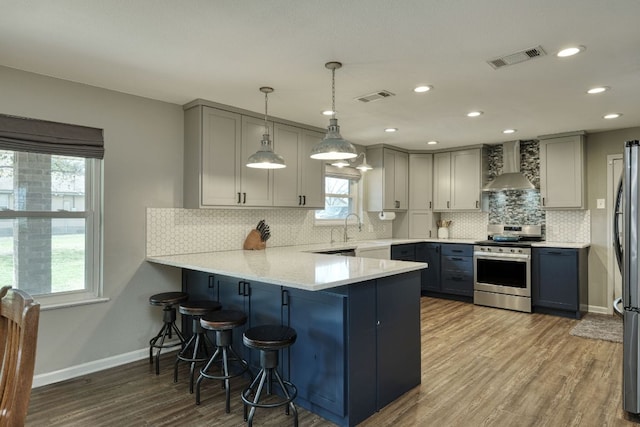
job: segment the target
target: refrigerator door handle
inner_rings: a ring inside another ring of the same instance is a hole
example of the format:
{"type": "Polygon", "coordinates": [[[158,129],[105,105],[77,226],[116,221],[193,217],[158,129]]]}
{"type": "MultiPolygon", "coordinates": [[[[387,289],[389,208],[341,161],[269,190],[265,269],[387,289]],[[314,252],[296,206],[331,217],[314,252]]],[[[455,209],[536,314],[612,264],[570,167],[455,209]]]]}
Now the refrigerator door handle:
{"type": "Polygon", "coordinates": [[[621,317],[623,317],[623,311],[621,310],[622,304],[622,297],[619,297],[613,301],[613,309],[615,313],[616,314],[621,317]]]}
{"type": "Polygon", "coordinates": [[[618,266],[621,273],[623,267],[622,263],[623,253],[622,243],[620,237],[620,223],[623,218],[622,204],[623,198],[623,181],[621,176],[619,182],[615,202],[614,211],[613,232],[613,236],[614,250],[618,266]]]}

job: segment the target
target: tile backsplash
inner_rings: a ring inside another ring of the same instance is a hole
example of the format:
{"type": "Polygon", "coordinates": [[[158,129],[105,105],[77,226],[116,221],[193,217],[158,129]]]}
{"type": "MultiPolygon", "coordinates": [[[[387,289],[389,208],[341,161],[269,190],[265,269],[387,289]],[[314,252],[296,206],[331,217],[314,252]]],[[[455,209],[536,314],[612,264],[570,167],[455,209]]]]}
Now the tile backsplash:
{"type": "MultiPolygon", "coordinates": [[[[280,209],[193,209],[171,208],[147,208],[146,250],[148,256],[205,252],[241,249],[247,235],[257,224],[263,218],[270,227],[271,237],[266,245],[274,247],[300,244],[329,243],[331,239],[331,230],[334,229],[333,238],[339,242],[342,238],[343,226],[315,226],[314,221],[314,210],[280,209]]],[[[379,220],[376,213],[365,213],[361,214],[363,224],[361,233],[354,224],[348,227],[349,235],[357,240],[366,240],[392,237],[392,222],[379,220]]]]}

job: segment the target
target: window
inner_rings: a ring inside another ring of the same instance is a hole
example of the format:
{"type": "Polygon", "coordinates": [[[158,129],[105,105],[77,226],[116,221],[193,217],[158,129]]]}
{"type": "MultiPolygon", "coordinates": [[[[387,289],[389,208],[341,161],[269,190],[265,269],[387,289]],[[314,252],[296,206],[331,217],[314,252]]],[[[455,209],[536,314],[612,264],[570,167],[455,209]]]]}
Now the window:
{"type": "MultiPolygon", "coordinates": [[[[71,305],[97,299],[101,292],[101,152],[96,159],[76,147],[69,149],[69,140],[64,133],[53,138],[53,150],[44,143],[49,126],[73,126],[0,115],[0,284],[14,287],[28,292],[44,306],[71,305]],[[25,142],[25,151],[8,149],[21,145],[26,133],[24,128],[16,130],[14,120],[22,120],[16,126],[30,126],[36,136],[25,142]]],[[[103,131],[92,129],[100,132],[100,144],[103,131]]]]}
{"type": "Polygon", "coordinates": [[[315,215],[316,223],[321,224],[329,224],[343,221],[349,213],[356,213],[358,209],[359,189],[359,174],[348,171],[354,168],[339,168],[327,166],[325,180],[325,210],[315,210],[315,215]]]}

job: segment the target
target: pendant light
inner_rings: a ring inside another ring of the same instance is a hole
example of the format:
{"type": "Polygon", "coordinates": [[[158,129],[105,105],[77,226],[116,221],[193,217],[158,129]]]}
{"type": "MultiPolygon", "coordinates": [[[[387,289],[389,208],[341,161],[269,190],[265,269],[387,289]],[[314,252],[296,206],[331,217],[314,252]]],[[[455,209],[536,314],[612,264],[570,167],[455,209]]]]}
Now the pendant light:
{"type": "Polygon", "coordinates": [[[358,165],[354,167],[363,172],[365,172],[373,169],[373,167],[367,163],[366,158],[366,154],[362,151],[356,158],[352,159],[340,159],[330,164],[340,168],[350,166],[355,163],[358,159],[362,157],[362,162],[358,165]]]}
{"type": "Polygon", "coordinates": [[[273,151],[269,133],[269,129],[267,120],[268,100],[268,94],[273,92],[275,90],[270,87],[261,87],[259,90],[265,94],[265,114],[264,118],[265,124],[265,132],[262,137],[261,146],[259,150],[248,158],[246,166],[251,168],[270,169],[278,169],[286,167],[283,157],[277,154],[273,151]]]}
{"type": "Polygon", "coordinates": [[[332,113],[329,125],[327,129],[327,134],[321,142],[313,148],[310,157],[314,159],[327,160],[351,159],[357,156],[356,150],[352,143],[342,138],[339,128],[337,120],[335,116],[335,70],[342,67],[341,62],[328,62],[324,66],[332,71],[332,113]]]}

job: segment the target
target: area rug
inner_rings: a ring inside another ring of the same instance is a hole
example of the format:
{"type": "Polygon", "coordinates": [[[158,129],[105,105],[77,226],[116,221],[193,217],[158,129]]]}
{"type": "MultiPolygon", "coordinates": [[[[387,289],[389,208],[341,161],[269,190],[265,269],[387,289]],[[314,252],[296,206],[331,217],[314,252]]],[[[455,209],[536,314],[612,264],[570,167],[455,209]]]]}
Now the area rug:
{"type": "Polygon", "coordinates": [[[606,340],[606,341],[621,342],[623,341],[623,325],[622,318],[616,316],[587,313],[579,323],[570,331],[570,335],[593,339],[606,340]]]}

